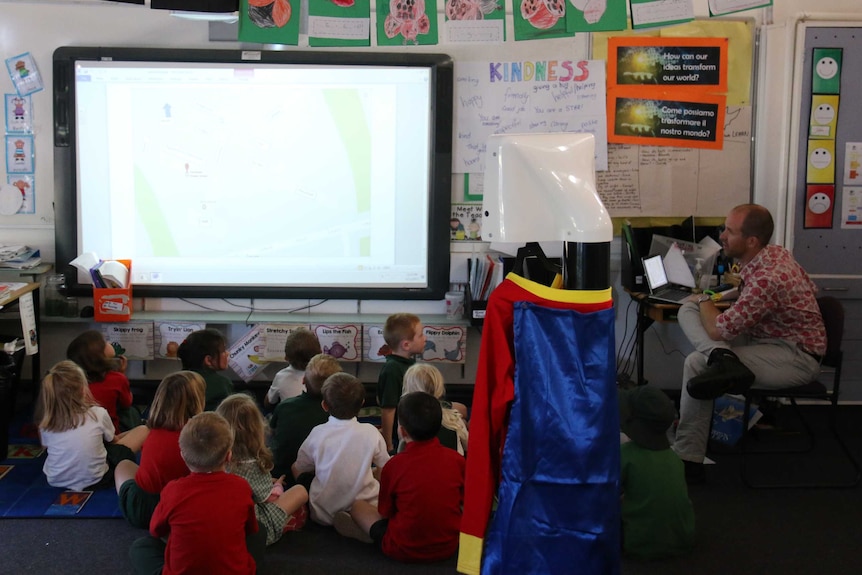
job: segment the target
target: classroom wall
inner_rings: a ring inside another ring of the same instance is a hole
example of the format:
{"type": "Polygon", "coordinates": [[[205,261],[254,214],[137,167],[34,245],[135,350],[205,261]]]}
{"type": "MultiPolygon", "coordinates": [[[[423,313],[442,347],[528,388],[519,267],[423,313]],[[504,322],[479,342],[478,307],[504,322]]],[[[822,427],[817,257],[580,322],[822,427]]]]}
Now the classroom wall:
{"type": "MultiPolygon", "coordinates": [[[[30,1],[0,0],[0,52],[6,57],[29,51],[35,57],[45,81],[46,91],[34,95],[38,190],[38,214],[0,221],[0,243],[24,243],[41,248],[46,261],[52,261],[54,253],[53,215],[49,205],[53,192],[53,152],[51,131],[50,70],[51,54],[56,47],[64,45],[122,45],[197,48],[237,48],[238,42],[209,41],[210,26],[206,23],[178,20],[161,11],[145,10],[140,7],[89,0],[62,0],[30,1]]],[[[777,64],[767,75],[761,71],[758,92],[756,157],[764,156],[764,162],[757,162],[754,198],[772,209],[781,225],[783,207],[779,193],[781,175],[780,146],[775,145],[788,121],[780,82],[773,79],[783,71],[777,64]]],[[[526,58],[556,50],[581,58],[588,53],[588,36],[535,42],[514,42],[510,23],[507,43],[490,45],[441,44],[436,46],[392,48],[385,49],[449,53],[456,59],[480,59],[501,56],[526,58]]],[[[665,389],[679,388],[682,359],[689,350],[677,326],[655,326],[647,340],[647,379],[665,389]]],[[[777,0],[771,9],[749,11],[739,15],[780,30],[800,12],[860,13],[857,0],[777,0]]],[[[83,324],[46,324],[43,330],[43,366],[61,358],[69,339],[83,329],[83,324]]],[[[617,337],[619,344],[632,330],[634,313],[627,296],[619,290],[619,248],[615,245],[612,251],[612,272],[617,303],[617,337]]],[[[447,382],[473,382],[480,335],[477,330],[470,328],[466,366],[445,366],[447,382]]],[[[443,313],[442,302],[362,302],[362,312],[385,313],[408,308],[420,314],[443,313]]],[[[453,245],[452,282],[466,281],[466,258],[487,249],[485,244],[465,244],[453,245]]],[[[157,378],[174,368],[174,363],[151,362],[134,368],[144,377],[157,378]]],[[[359,309],[359,302],[334,302],[322,310],[349,314],[359,309]]],[[[148,302],[151,308],[172,309],[190,307],[182,302],[167,300],[163,302],[148,302]]],[[[359,376],[366,380],[376,380],[377,365],[360,367],[359,376]]],[[[697,16],[708,16],[707,0],[694,0],[697,16]]],[[[9,92],[12,88],[8,75],[0,74],[0,91],[9,92]]],[[[267,369],[262,377],[271,377],[278,365],[267,369]]],[[[460,189],[453,189],[453,201],[459,201],[460,189]]],[[[780,49],[780,33],[771,45],[780,49]]],[[[511,14],[511,2],[506,7],[511,14]]]]}

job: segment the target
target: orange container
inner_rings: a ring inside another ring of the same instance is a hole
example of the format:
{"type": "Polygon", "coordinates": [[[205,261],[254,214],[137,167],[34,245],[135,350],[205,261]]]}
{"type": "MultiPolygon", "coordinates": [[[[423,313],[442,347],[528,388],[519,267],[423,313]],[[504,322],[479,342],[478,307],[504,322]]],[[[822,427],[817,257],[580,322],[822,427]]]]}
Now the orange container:
{"type": "Polygon", "coordinates": [[[117,261],[125,265],[129,271],[129,285],[125,288],[100,288],[94,287],[94,319],[98,322],[127,322],[131,319],[132,313],[132,261],[124,259],[117,259],[117,261]]]}

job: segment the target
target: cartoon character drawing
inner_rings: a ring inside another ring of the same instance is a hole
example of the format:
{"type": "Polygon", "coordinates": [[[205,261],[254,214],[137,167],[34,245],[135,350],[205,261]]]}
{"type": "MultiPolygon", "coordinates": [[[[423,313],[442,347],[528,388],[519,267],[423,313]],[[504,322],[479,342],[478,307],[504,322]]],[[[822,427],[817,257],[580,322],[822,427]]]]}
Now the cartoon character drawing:
{"type": "Polygon", "coordinates": [[[465,227],[458,218],[450,218],[450,239],[458,240],[462,240],[466,238],[466,234],[465,227]]]}
{"type": "Polygon", "coordinates": [[[404,39],[405,43],[409,41],[418,44],[417,38],[419,34],[427,34],[430,29],[430,21],[425,11],[425,0],[389,0],[390,11],[384,22],[384,34],[390,39],[400,34],[404,39]]]}
{"type": "Polygon", "coordinates": [[[24,141],[19,139],[14,142],[15,148],[13,154],[13,159],[15,163],[19,163],[23,164],[25,160],[25,153],[24,149],[25,143],[24,141]]]}
{"type": "Polygon", "coordinates": [[[22,197],[26,197],[26,190],[31,187],[29,183],[23,180],[18,180],[10,184],[17,188],[18,188],[22,195],[22,197]]]}
{"type": "Polygon", "coordinates": [[[25,78],[29,75],[30,71],[26,67],[25,61],[20,60],[15,63],[15,68],[21,78],[25,78]]]}
{"type": "Polygon", "coordinates": [[[257,26],[263,28],[283,27],[289,22],[292,14],[292,8],[289,0],[249,0],[248,13],[249,19],[257,26]]]}
{"type": "Polygon", "coordinates": [[[327,354],[337,359],[344,357],[348,353],[348,348],[340,342],[336,341],[330,346],[323,346],[322,351],[327,354]]]}
{"type": "Polygon", "coordinates": [[[17,121],[23,121],[25,117],[26,111],[24,107],[25,99],[17,97],[12,99],[14,119],[17,121]]]}

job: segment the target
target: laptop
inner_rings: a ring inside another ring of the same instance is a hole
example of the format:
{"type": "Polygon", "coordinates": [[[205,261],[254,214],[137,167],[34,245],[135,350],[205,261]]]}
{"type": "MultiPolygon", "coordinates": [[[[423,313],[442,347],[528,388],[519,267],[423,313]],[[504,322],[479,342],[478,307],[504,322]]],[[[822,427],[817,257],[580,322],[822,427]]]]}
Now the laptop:
{"type": "Polygon", "coordinates": [[[656,255],[642,259],[644,273],[650,292],[650,298],[654,300],[670,303],[680,303],[686,298],[692,295],[692,291],[688,288],[675,284],[670,283],[668,279],[663,260],[662,255],[656,255]]]}

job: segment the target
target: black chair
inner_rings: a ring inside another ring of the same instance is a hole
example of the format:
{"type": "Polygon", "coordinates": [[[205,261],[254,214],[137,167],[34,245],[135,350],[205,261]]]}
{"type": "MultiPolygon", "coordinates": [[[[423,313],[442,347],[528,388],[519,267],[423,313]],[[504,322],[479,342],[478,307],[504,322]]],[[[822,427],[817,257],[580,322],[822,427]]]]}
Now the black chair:
{"type": "Polygon", "coordinates": [[[830,296],[824,296],[817,299],[824,322],[827,338],[827,351],[822,360],[822,370],[821,377],[805,385],[780,389],[750,389],[745,395],[745,406],[743,414],[743,434],[741,442],[742,461],[741,472],[744,483],[750,487],[761,488],[836,488],[857,486],[862,478],[862,468],[837,428],[837,417],[843,357],[842,346],[844,326],[844,308],[839,300],[830,296]],[[825,401],[829,403],[828,427],[847,463],[847,477],[831,478],[815,481],[789,481],[771,482],[758,480],[752,472],[750,459],[757,454],[770,453],[807,453],[815,447],[815,435],[797,403],[799,401],[825,401]],[[782,449],[754,449],[754,443],[749,425],[751,403],[757,404],[769,398],[787,399],[802,425],[803,447],[788,448],[782,449]],[[829,387],[819,380],[828,378],[829,387]]]}

